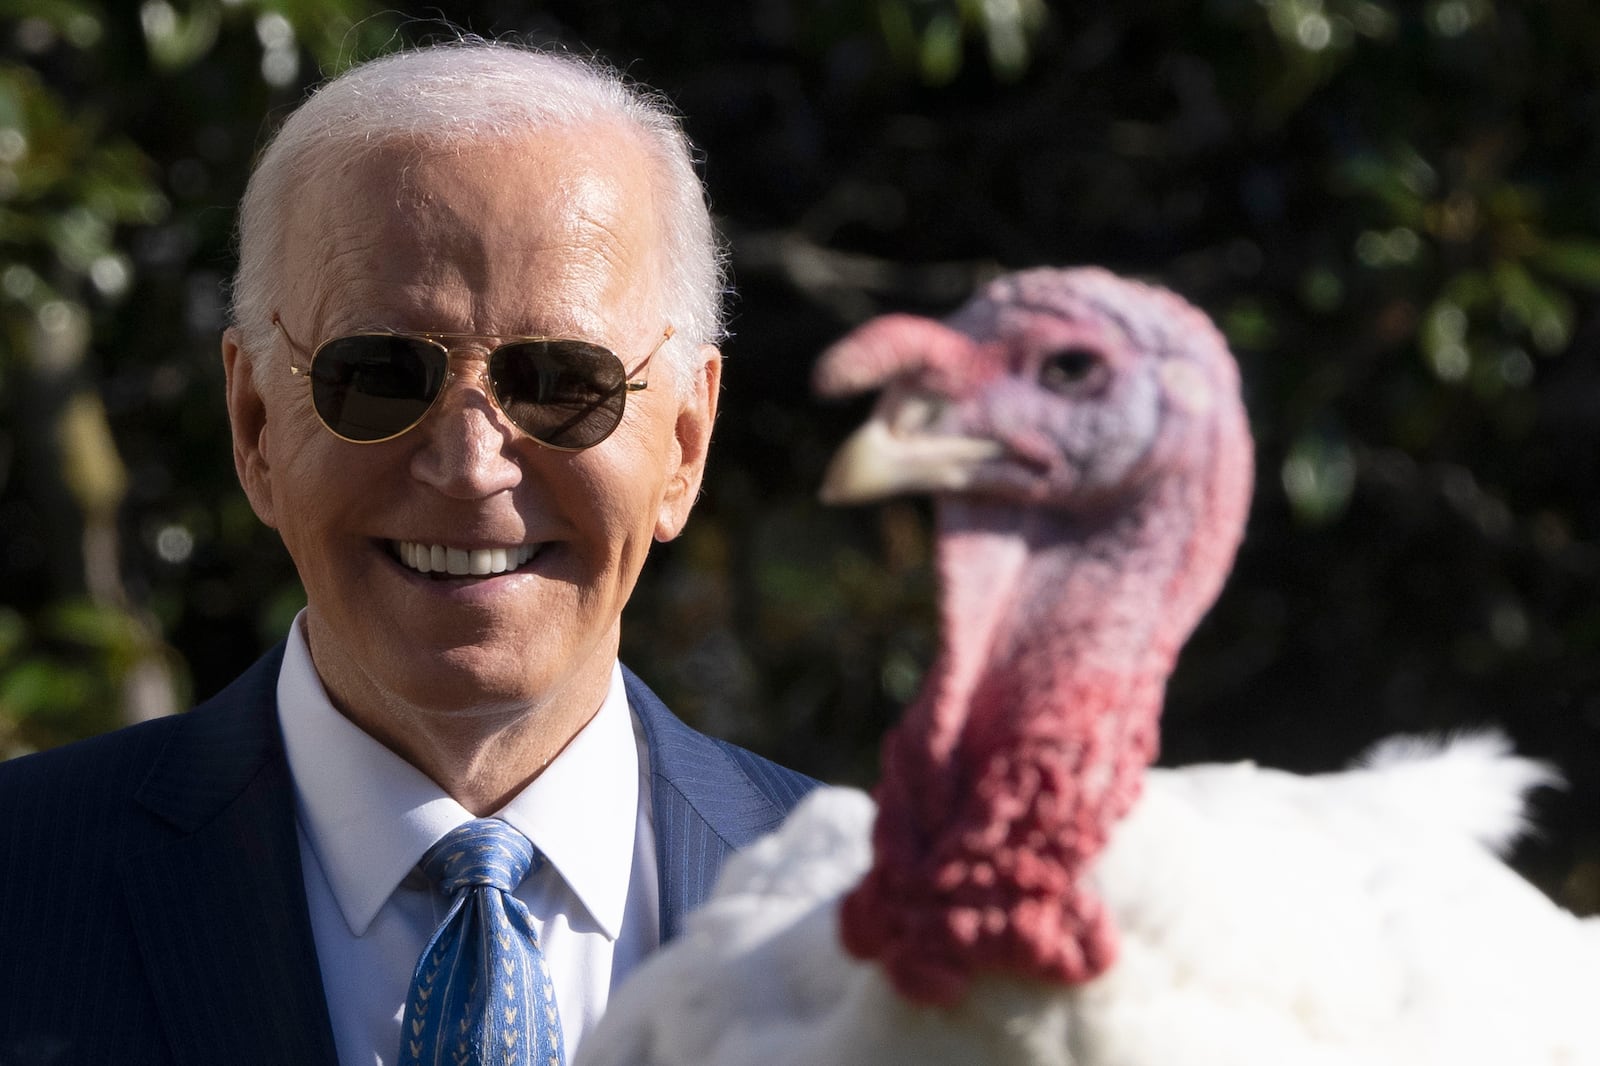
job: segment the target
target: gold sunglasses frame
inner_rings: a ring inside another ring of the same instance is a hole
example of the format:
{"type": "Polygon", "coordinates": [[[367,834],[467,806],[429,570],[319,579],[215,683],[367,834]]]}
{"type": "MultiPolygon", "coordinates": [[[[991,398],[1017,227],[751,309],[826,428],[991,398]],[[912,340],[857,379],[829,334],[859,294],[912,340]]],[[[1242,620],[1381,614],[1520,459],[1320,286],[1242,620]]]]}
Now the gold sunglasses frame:
{"type": "Polygon", "coordinates": [[[277,312],[272,312],[271,321],[292,349],[302,355],[308,355],[307,365],[301,366],[291,362],[288,368],[291,374],[304,380],[309,388],[312,383],[312,365],[323,348],[334,342],[360,336],[396,337],[424,341],[443,351],[446,359],[445,377],[426,407],[413,422],[390,436],[370,439],[350,438],[334,429],[312,403],[313,412],[327,431],[341,441],[354,444],[380,444],[399,438],[422,424],[456,376],[453,357],[458,351],[475,350],[484,353],[486,368],[483,377],[487,377],[487,363],[498,350],[512,345],[558,341],[575,341],[610,352],[624,368],[624,403],[616,422],[597,440],[579,447],[568,447],[547,442],[525,429],[505,410],[490,380],[484,383],[483,393],[511,426],[542,448],[574,454],[596,446],[613,434],[626,414],[626,394],[648,389],[649,381],[636,377],[644,372],[653,358],[675,334],[675,327],[668,322],[657,342],[630,373],[613,349],[576,338],[551,336],[512,336],[492,345],[449,343],[468,341],[482,342],[495,339],[493,335],[442,331],[411,331],[389,330],[361,331],[329,338],[309,351],[292,337],[277,312]]]}

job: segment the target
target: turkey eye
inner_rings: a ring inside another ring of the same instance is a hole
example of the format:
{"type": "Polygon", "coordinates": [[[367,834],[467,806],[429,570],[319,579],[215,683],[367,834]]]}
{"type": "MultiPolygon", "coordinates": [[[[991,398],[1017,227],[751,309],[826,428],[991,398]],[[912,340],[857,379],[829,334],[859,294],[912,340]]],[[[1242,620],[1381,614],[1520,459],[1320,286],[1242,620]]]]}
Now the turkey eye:
{"type": "Polygon", "coordinates": [[[1094,351],[1081,348],[1069,348],[1051,355],[1044,360],[1039,372],[1039,382],[1042,387],[1055,392],[1064,392],[1086,381],[1100,365],[1100,358],[1094,351]]]}

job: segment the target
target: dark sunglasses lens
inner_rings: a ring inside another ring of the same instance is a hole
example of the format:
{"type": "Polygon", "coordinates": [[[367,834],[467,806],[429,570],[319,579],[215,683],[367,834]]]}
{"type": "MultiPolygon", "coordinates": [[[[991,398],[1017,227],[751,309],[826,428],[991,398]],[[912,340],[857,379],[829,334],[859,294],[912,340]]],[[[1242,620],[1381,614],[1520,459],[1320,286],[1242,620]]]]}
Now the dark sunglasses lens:
{"type": "Polygon", "coordinates": [[[525,432],[550,446],[573,450],[591,447],[608,437],[622,419],[627,393],[624,367],[609,349],[581,341],[553,340],[512,343],[495,350],[489,368],[492,387],[504,413],[525,432]]]}
{"type": "Polygon", "coordinates": [[[316,351],[311,368],[312,393],[315,410],[332,432],[351,441],[369,442],[385,440],[413,427],[428,410],[443,384],[448,364],[447,354],[438,347],[420,339],[382,335],[359,335],[330,340],[316,351]]]}

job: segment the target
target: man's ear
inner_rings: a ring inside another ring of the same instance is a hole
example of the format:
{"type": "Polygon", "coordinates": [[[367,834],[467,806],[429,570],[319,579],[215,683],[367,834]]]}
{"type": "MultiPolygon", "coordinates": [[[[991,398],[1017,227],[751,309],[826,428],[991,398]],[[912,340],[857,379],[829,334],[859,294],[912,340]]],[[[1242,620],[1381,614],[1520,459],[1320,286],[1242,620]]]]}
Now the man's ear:
{"type": "Polygon", "coordinates": [[[675,426],[676,468],[670,471],[667,485],[660,504],[654,536],[658,542],[673,540],[680,533],[699,494],[719,398],[722,357],[719,349],[711,345],[701,345],[692,381],[678,413],[675,426]]]}
{"type": "Polygon", "coordinates": [[[230,420],[234,460],[238,478],[257,516],[269,527],[276,527],[271,486],[271,470],[266,448],[267,420],[266,405],[254,379],[252,357],[245,351],[237,328],[229,327],[222,336],[222,352],[225,374],[226,401],[230,420]]]}

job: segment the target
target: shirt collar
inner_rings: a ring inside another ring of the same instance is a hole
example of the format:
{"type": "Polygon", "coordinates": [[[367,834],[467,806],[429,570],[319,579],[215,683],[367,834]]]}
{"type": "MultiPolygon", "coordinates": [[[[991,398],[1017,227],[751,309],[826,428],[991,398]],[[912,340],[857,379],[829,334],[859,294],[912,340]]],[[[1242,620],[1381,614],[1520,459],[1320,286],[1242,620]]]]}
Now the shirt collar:
{"type": "MultiPolygon", "coordinates": [[[[434,842],[473,816],[429,778],[334,709],[316,673],[303,633],[302,614],[291,628],[277,690],[278,711],[303,831],[324,870],[352,936],[362,936],[390,895],[434,842]]],[[[615,941],[621,930],[633,855],[639,792],[639,756],[619,664],[613,664],[610,686],[598,712],[545,770],[495,814],[529,837],[607,937],[615,941]]]]}

